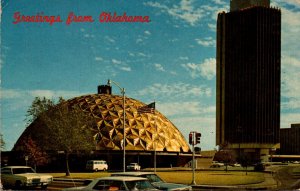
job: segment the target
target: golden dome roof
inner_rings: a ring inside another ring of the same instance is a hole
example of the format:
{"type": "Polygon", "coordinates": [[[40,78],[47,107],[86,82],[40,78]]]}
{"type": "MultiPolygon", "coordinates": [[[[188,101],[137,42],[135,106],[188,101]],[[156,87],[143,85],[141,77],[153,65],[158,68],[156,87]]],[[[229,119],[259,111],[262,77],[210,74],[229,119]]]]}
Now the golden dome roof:
{"type": "MultiPolygon", "coordinates": [[[[156,148],[156,151],[183,152],[189,152],[189,147],[180,131],[176,128],[172,122],[155,109],[155,114],[151,113],[139,113],[137,109],[145,105],[145,104],[134,99],[126,97],[125,100],[125,116],[126,150],[152,151],[156,148]]],[[[96,150],[122,150],[123,134],[123,97],[121,96],[106,94],[92,94],[73,98],[67,101],[71,105],[79,105],[82,110],[91,114],[94,118],[96,120],[97,126],[92,128],[95,140],[97,140],[96,150]]]]}

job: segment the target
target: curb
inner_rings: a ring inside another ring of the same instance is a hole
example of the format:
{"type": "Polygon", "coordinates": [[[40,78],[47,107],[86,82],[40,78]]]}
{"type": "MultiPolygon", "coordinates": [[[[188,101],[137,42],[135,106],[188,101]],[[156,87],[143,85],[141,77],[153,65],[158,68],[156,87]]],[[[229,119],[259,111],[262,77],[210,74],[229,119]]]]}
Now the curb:
{"type": "Polygon", "coordinates": [[[55,178],[54,177],[53,182],[63,182],[74,183],[72,182],[80,183],[84,185],[86,185],[90,183],[93,179],[75,179],[59,178],[55,178]]]}
{"type": "Polygon", "coordinates": [[[225,186],[209,185],[192,185],[193,190],[196,189],[194,190],[201,189],[222,189],[227,190],[225,189],[230,190],[273,190],[277,189],[277,185],[267,186],[246,186],[248,185],[240,186],[225,186]]]}

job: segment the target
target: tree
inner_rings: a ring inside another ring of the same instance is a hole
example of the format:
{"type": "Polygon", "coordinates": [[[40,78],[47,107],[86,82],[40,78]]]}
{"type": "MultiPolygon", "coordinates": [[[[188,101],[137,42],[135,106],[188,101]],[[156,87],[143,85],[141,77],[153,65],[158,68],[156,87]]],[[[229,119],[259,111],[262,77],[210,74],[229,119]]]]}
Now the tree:
{"type": "Polygon", "coordinates": [[[241,165],[242,167],[246,169],[246,176],[248,171],[247,168],[250,164],[249,160],[250,162],[250,160],[248,156],[247,157],[246,153],[244,153],[240,154],[240,155],[237,159],[237,160],[241,165]]]}
{"type": "Polygon", "coordinates": [[[33,141],[30,135],[26,141],[24,138],[23,143],[24,147],[24,151],[27,156],[29,156],[29,165],[30,163],[32,167],[33,165],[35,170],[36,170],[36,167],[42,165],[47,164],[48,162],[48,155],[40,149],[40,146],[39,148],[34,140],[33,141]]]}
{"type": "Polygon", "coordinates": [[[78,105],[69,106],[61,97],[57,105],[52,101],[45,98],[36,98],[33,102],[32,106],[29,108],[27,117],[32,117],[27,121],[37,121],[38,127],[35,132],[37,137],[38,135],[39,144],[43,146],[43,149],[49,150],[60,151],[64,151],[65,155],[66,167],[66,176],[70,176],[69,161],[69,157],[71,153],[78,151],[90,151],[94,149],[93,138],[91,130],[95,123],[92,117],[85,113],[78,105]]]}
{"type": "MultiPolygon", "coordinates": [[[[54,106],[55,104],[53,100],[46,99],[45,97],[41,98],[39,97],[35,97],[34,102],[33,100],[32,104],[27,111],[26,117],[25,121],[27,121],[27,125],[28,125],[35,121],[40,115],[40,114],[45,112],[54,106]]],[[[64,100],[61,98],[59,98],[59,102],[61,102],[64,100]]]]}
{"type": "Polygon", "coordinates": [[[5,146],[5,143],[3,139],[3,135],[1,133],[0,136],[0,144],[1,148],[0,146],[1,151],[4,150],[5,146]]]}
{"type": "Polygon", "coordinates": [[[217,154],[216,152],[213,160],[216,161],[221,161],[225,164],[226,168],[225,169],[227,173],[228,165],[234,162],[233,157],[233,155],[231,151],[229,150],[220,150],[222,151],[218,151],[217,154]]]}

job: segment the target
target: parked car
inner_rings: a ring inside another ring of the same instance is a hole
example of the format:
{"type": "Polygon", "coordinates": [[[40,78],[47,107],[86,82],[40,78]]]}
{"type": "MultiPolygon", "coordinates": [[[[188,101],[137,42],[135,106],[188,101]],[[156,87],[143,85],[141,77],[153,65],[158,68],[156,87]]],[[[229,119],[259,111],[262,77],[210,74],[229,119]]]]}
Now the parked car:
{"type": "Polygon", "coordinates": [[[256,171],[261,172],[265,170],[265,164],[260,162],[255,164],[254,165],[254,171],[256,171]]]}
{"type": "Polygon", "coordinates": [[[137,177],[141,177],[146,178],[150,181],[153,186],[160,190],[166,190],[170,191],[177,190],[186,190],[191,191],[192,189],[192,187],[187,185],[181,184],[169,183],[165,182],[156,174],[152,172],[121,172],[119,173],[114,173],[110,176],[116,177],[114,176],[124,176],[137,177]]]}
{"type": "Polygon", "coordinates": [[[141,167],[138,163],[129,163],[131,164],[127,165],[127,170],[133,170],[138,171],[142,168],[141,167]]]}
{"type": "Polygon", "coordinates": [[[236,167],[241,167],[241,164],[237,163],[234,163],[229,166],[236,167]]]}
{"type": "Polygon", "coordinates": [[[103,178],[99,178],[95,179],[90,183],[86,186],[79,187],[75,187],[64,189],[65,190],[84,190],[88,191],[95,190],[104,190],[108,191],[109,190],[121,190],[125,191],[140,190],[145,190],[149,191],[153,190],[157,190],[146,178],[136,177],[101,177],[103,178]]]}
{"type": "Polygon", "coordinates": [[[46,189],[49,183],[50,184],[53,180],[53,176],[44,174],[39,174],[34,171],[31,167],[25,166],[8,166],[1,168],[1,182],[4,188],[6,189],[9,187],[13,187],[17,189],[28,187],[39,187],[39,185],[42,189],[46,189]]]}
{"type": "Polygon", "coordinates": [[[225,164],[220,162],[214,161],[213,161],[210,167],[213,168],[217,168],[225,166],[225,164]]]}
{"type": "Polygon", "coordinates": [[[86,170],[89,171],[104,171],[108,170],[108,165],[106,161],[102,160],[89,160],[88,162],[87,160],[86,166],[86,170]]]}

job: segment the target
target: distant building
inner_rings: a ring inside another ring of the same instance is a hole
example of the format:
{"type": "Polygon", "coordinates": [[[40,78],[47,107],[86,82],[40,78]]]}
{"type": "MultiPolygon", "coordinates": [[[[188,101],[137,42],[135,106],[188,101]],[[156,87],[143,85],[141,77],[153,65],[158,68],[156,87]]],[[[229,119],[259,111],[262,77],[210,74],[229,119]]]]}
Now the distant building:
{"type": "Polygon", "coordinates": [[[280,154],[287,155],[300,155],[300,123],[298,124],[293,124],[292,123],[291,128],[286,128],[280,129],[280,142],[281,146],[280,150],[280,154]]]}
{"type": "Polygon", "coordinates": [[[281,56],[281,11],[276,8],[270,8],[270,0],[231,0],[231,11],[227,13],[223,12],[218,14],[217,29],[217,105],[216,139],[217,144],[234,150],[238,153],[245,153],[254,160],[268,160],[268,154],[271,149],[279,148],[280,112],[280,86],[281,56]]]}

